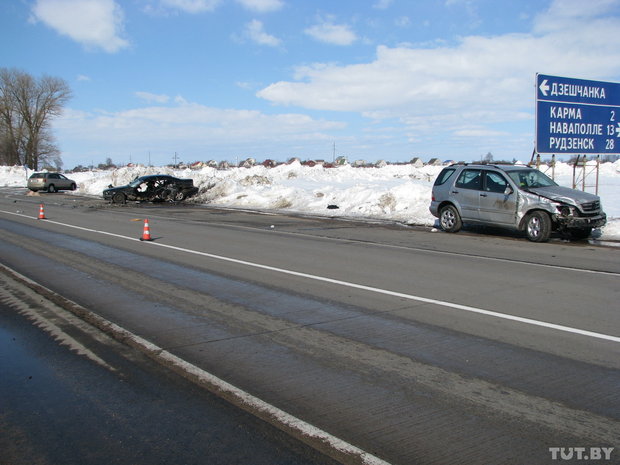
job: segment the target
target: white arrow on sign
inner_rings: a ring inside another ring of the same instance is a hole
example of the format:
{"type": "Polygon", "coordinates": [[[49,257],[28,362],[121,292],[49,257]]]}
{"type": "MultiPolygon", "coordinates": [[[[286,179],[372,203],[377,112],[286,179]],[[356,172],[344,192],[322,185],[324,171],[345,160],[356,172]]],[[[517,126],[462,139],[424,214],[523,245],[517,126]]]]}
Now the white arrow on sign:
{"type": "Polygon", "coordinates": [[[620,122],[616,124],[618,124],[618,127],[616,129],[617,138],[618,136],[620,139],[620,122]]]}
{"type": "Polygon", "coordinates": [[[550,89],[547,83],[548,82],[545,78],[539,87],[540,90],[544,97],[545,96],[546,98],[548,90],[550,89]]]}

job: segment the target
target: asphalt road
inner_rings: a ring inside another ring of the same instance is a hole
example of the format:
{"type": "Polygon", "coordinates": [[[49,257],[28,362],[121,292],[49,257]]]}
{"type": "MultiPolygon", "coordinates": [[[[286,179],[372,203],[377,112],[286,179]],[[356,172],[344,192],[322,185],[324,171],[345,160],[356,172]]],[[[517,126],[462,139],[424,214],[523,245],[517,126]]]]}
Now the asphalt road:
{"type": "Polygon", "coordinates": [[[102,465],[201,464],[326,465],[336,463],[270,425],[239,409],[154,362],[139,352],[111,339],[49,302],[42,304],[40,297],[32,301],[19,291],[10,295],[5,274],[0,274],[0,356],[2,371],[0,378],[0,463],[4,465],[102,465]]]}
{"type": "Polygon", "coordinates": [[[15,191],[0,198],[1,262],[93,312],[256,397],[375,456],[392,463],[554,463],[554,448],[615,448],[610,459],[620,458],[620,318],[619,313],[620,249],[556,241],[534,245],[519,237],[479,231],[454,235],[394,225],[219,210],[190,205],[131,205],[116,208],[97,200],[65,195],[30,197],[15,191]],[[139,241],[147,217],[153,242],[139,241]],[[47,220],[36,220],[40,202],[44,203],[47,220]]]}

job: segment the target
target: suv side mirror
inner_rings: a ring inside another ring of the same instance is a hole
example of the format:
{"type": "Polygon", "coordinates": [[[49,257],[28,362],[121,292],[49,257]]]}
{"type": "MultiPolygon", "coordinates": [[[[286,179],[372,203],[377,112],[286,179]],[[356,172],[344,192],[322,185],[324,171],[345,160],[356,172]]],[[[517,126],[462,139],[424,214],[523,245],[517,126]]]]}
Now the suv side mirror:
{"type": "Polygon", "coordinates": [[[514,191],[511,186],[507,186],[504,192],[504,195],[511,195],[514,191]]]}

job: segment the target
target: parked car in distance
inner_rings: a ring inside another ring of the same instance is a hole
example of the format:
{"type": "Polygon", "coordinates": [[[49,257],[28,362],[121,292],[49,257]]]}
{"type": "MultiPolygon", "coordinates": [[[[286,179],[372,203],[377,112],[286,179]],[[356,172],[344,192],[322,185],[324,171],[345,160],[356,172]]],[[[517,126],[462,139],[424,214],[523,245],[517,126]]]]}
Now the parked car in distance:
{"type": "Polygon", "coordinates": [[[174,201],[181,201],[198,193],[198,188],[194,187],[192,179],[182,179],[167,175],[149,175],[136,178],[127,185],[116,187],[111,186],[103,191],[103,198],[117,204],[125,204],[128,200],[135,201],[149,201],[153,202],[174,201]]]}
{"type": "Polygon", "coordinates": [[[43,190],[52,193],[62,190],[76,190],[77,186],[76,182],[59,173],[47,172],[41,172],[37,173],[33,173],[29,178],[27,182],[27,188],[34,192],[43,190]]]}
{"type": "Polygon", "coordinates": [[[604,226],[606,222],[606,215],[603,211],[600,198],[596,195],[561,186],[541,172],[531,167],[512,165],[457,164],[442,169],[433,186],[430,212],[439,219],[440,227],[446,232],[458,232],[464,223],[481,224],[512,228],[526,233],[528,239],[534,242],[544,242],[548,240],[552,231],[557,230],[566,232],[576,239],[586,239],[591,233],[592,229],[604,226]]]}

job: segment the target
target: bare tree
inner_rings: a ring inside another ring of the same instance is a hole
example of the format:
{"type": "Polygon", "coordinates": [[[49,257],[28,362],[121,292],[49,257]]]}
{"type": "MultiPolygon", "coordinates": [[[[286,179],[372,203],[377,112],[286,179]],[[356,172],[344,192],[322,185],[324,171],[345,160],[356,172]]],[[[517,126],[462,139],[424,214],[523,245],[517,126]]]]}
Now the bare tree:
{"type": "Polygon", "coordinates": [[[60,152],[55,143],[54,137],[49,131],[45,130],[41,134],[38,147],[39,159],[39,167],[48,168],[53,168],[58,171],[62,168],[63,163],[61,157],[60,152]]]}
{"type": "Polygon", "coordinates": [[[26,131],[24,121],[19,114],[18,105],[14,89],[14,84],[11,73],[4,69],[0,69],[0,161],[8,165],[21,164],[24,158],[23,155],[24,149],[23,145],[26,131]]]}
{"type": "Polygon", "coordinates": [[[0,161],[9,164],[24,164],[35,170],[39,167],[41,161],[54,161],[59,158],[59,153],[53,142],[49,126],[51,118],[59,116],[65,103],[71,98],[71,92],[66,82],[59,78],[44,76],[38,80],[25,72],[2,68],[0,72],[0,161]]]}

